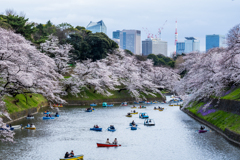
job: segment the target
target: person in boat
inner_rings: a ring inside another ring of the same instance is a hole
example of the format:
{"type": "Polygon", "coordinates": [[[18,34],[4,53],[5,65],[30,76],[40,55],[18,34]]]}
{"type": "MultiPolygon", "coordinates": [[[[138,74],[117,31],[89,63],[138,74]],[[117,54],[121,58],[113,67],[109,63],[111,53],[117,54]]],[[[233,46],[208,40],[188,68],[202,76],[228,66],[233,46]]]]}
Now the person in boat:
{"type": "Polygon", "coordinates": [[[30,127],[32,128],[35,128],[35,125],[33,124],[32,123],[30,127]]]}
{"type": "Polygon", "coordinates": [[[149,123],[151,123],[151,120],[149,120],[149,123]]]}
{"type": "Polygon", "coordinates": [[[154,109],[157,109],[155,106],[154,109]]]}
{"type": "Polygon", "coordinates": [[[70,153],[71,157],[74,157],[74,154],[73,149],[70,153]]]}
{"type": "Polygon", "coordinates": [[[49,113],[49,117],[53,117],[50,115],[49,113]]]}
{"type": "Polygon", "coordinates": [[[64,158],[68,158],[72,156],[70,155],[67,151],[64,157],[64,158]]]}
{"type": "Polygon", "coordinates": [[[140,107],[138,108],[141,108],[141,104],[140,107]]]}
{"type": "Polygon", "coordinates": [[[132,127],[136,127],[136,125],[134,124],[132,124],[132,127]]]}
{"type": "Polygon", "coordinates": [[[133,109],[133,113],[136,113],[135,109],[134,111],[133,109]]]}
{"type": "Polygon", "coordinates": [[[127,113],[127,115],[132,115],[129,113],[127,113]]]}
{"type": "Polygon", "coordinates": [[[132,125],[135,125],[134,119],[132,122],[132,125]]]}
{"type": "Polygon", "coordinates": [[[109,138],[107,138],[106,144],[111,144],[109,140],[109,138]]]}
{"type": "Polygon", "coordinates": [[[116,137],[113,142],[114,145],[117,145],[118,144],[117,139],[116,137]]]}
{"type": "Polygon", "coordinates": [[[27,127],[30,127],[30,124],[28,122],[27,127]]]}
{"type": "Polygon", "coordinates": [[[99,126],[97,125],[95,125],[95,128],[99,128],[99,126]]]}
{"type": "Polygon", "coordinates": [[[114,125],[110,125],[110,129],[115,129],[114,125]]]}
{"type": "Polygon", "coordinates": [[[206,127],[202,126],[201,125],[200,130],[204,130],[205,128],[206,127]]]}

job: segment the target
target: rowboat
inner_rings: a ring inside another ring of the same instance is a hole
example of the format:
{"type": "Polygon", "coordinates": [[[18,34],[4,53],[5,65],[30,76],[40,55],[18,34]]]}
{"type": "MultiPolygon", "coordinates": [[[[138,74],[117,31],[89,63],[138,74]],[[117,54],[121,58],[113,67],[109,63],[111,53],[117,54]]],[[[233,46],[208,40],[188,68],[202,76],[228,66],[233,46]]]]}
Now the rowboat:
{"type": "Polygon", "coordinates": [[[171,104],[169,104],[169,106],[174,106],[171,104]]]}
{"type": "Polygon", "coordinates": [[[155,123],[153,119],[147,119],[144,121],[144,125],[149,126],[155,126],[155,123]]]}
{"type": "Polygon", "coordinates": [[[34,130],[37,128],[35,127],[29,127],[25,126],[25,129],[34,130]]]}
{"type": "Polygon", "coordinates": [[[146,106],[141,106],[139,107],[137,108],[139,109],[146,109],[146,106]]]}
{"type": "Polygon", "coordinates": [[[159,109],[159,111],[163,111],[163,109],[159,109]]]}
{"type": "Polygon", "coordinates": [[[54,117],[43,117],[43,120],[54,119],[56,118],[54,117]]]}
{"type": "Polygon", "coordinates": [[[60,158],[60,160],[76,160],[83,159],[83,156],[85,155],[75,155],[74,157],[66,158],[60,158]]]}
{"type": "Polygon", "coordinates": [[[113,107],[115,105],[111,104],[109,105],[106,106],[108,107],[113,107]]]}
{"type": "Polygon", "coordinates": [[[95,110],[85,110],[85,112],[93,112],[95,110]]]}
{"type": "Polygon", "coordinates": [[[97,106],[97,104],[93,103],[91,104],[89,105],[91,106],[97,106]]]}
{"type": "Polygon", "coordinates": [[[63,107],[62,103],[61,105],[56,104],[58,105],[54,104],[53,107],[63,107]]]}
{"type": "Polygon", "coordinates": [[[203,133],[207,132],[207,130],[198,130],[199,133],[203,133]]]}
{"type": "Polygon", "coordinates": [[[122,145],[118,144],[120,145],[110,144],[97,143],[97,147],[118,147],[122,145]]]}
{"type": "Polygon", "coordinates": [[[128,102],[124,102],[120,105],[125,106],[129,105],[126,103],[128,102]]]}
{"type": "Polygon", "coordinates": [[[108,131],[115,132],[116,130],[117,129],[112,129],[109,127],[108,126],[108,131]]]}
{"type": "Polygon", "coordinates": [[[138,112],[132,112],[129,114],[138,114],[138,112]]]}
{"type": "Polygon", "coordinates": [[[139,113],[139,118],[143,119],[148,118],[149,118],[148,114],[146,113],[139,113]]]}
{"type": "Polygon", "coordinates": [[[102,107],[107,107],[107,103],[105,102],[103,102],[102,105],[102,107]]]}
{"type": "Polygon", "coordinates": [[[134,104],[140,104],[138,102],[134,102],[134,104]]]}
{"type": "Polygon", "coordinates": [[[102,131],[102,128],[90,128],[90,130],[98,131],[102,131]]]}
{"type": "Polygon", "coordinates": [[[131,107],[131,109],[136,109],[138,107],[131,107]]]}
{"type": "Polygon", "coordinates": [[[12,127],[12,128],[17,129],[21,129],[22,126],[20,125],[15,125],[13,126],[12,127]]]}
{"type": "Polygon", "coordinates": [[[137,127],[135,127],[131,126],[131,130],[137,130],[137,127]]]}
{"type": "Polygon", "coordinates": [[[34,119],[34,117],[26,117],[26,119],[34,119]]]}
{"type": "Polygon", "coordinates": [[[58,114],[56,115],[55,116],[55,117],[59,117],[61,115],[58,114]]]}
{"type": "Polygon", "coordinates": [[[139,101],[139,103],[145,103],[145,101],[139,101]]]}
{"type": "MultiPolygon", "coordinates": [[[[129,126],[132,126],[132,123],[130,123],[129,126]]],[[[139,126],[137,124],[134,125],[139,126]]]]}
{"type": "Polygon", "coordinates": [[[132,117],[131,113],[130,115],[126,115],[126,117],[132,117]]]}

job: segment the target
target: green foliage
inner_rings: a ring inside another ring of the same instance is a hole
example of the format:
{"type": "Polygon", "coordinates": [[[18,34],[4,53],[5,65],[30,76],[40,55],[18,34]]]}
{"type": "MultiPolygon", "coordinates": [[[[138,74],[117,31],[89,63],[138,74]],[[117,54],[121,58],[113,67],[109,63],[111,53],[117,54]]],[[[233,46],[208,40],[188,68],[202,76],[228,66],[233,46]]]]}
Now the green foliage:
{"type": "Polygon", "coordinates": [[[15,97],[13,97],[5,96],[4,99],[3,99],[6,104],[6,107],[9,114],[22,111],[27,109],[36,107],[43,102],[47,102],[47,101],[42,95],[38,94],[27,94],[27,105],[26,103],[26,99],[24,95],[23,94],[19,94],[15,97]],[[19,99],[19,103],[18,101],[15,105],[14,100],[19,99]],[[32,95],[32,98],[28,97],[31,95],[32,95]]]}
{"type": "Polygon", "coordinates": [[[126,53],[133,56],[134,55],[130,50],[126,49],[124,50],[125,52],[126,53]]]}
{"type": "Polygon", "coordinates": [[[160,65],[165,66],[169,66],[173,68],[175,67],[175,61],[172,59],[161,54],[157,55],[153,54],[149,54],[147,57],[148,59],[152,59],[153,61],[155,66],[159,66],[160,65]]]}
{"type": "Polygon", "coordinates": [[[83,29],[81,29],[81,32],[77,32],[73,34],[70,34],[70,36],[67,40],[66,42],[72,44],[74,48],[74,50],[71,50],[71,56],[74,61],[84,60],[91,59],[94,61],[105,58],[109,52],[111,54],[114,49],[118,48],[118,47],[117,43],[116,43],[109,38],[106,34],[102,33],[93,33],[90,31],[83,29]]]}
{"type": "Polygon", "coordinates": [[[234,100],[240,100],[240,88],[236,88],[235,90],[228,94],[222,97],[221,98],[221,99],[234,100]]]}
{"type": "MultiPolygon", "coordinates": [[[[16,33],[18,33],[22,35],[28,40],[29,40],[33,41],[32,36],[32,34],[36,32],[38,28],[34,27],[34,23],[27,23],[28,19],[26,19],[23,17],[17,15],[13,15],[9,14],[8,16],[2,15],[0,15],[0,19],[2,19],[2,22],[9,24],[11,27],[15,32],[16,33]]],[[[7,26],[2,23],[2,24],[5,28],[7,26]]],[[[9,27],[8,25],[7,27],[9,27]]]]}

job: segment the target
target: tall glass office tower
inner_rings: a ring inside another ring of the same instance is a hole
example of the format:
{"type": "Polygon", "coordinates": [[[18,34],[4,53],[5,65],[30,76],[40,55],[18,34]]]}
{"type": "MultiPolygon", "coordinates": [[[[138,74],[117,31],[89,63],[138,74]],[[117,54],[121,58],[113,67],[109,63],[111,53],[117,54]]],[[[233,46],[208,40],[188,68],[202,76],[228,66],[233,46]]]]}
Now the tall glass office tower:
{"type": "Polygon", "coordinates": [[[200,51],[200,41],[198,40],[194,37],[185,37],[186,41],[185,39],[185,42],[177,42],[176,45],[176,53],[179,54],[186,53],[184,54],[189,53],[195,51],[200,51]]]}
{"type": "Polygon", "coordinates": [[[218,47],[225,47],[225,36],[221,35],[217,35],[213,34],[214,35],[206,35],[206,51],[208,51],[210,49],[218,47]]]}
{"type": "Polygon", "coordinates": [[[122,31],[118,30],[117,31],[113,31],[113,33],[112,38],[115,39],[120,39],[120,32],[122,31]]]}
{"type": "Polygon", "coordinates": [[[123,49],[127,49],[134,53],[135,54],[140,55],[141,53],[141,31],[139,30],[124,30],[120,32],[120,48],[123,49]]]}
{"type": "Polygon", "coordinates": [[[107,33],[107,28],[103,21],[102,20],[98,22],[94,22],[90,21],[91,22],[87,25],[86,29],[92,31],[92,33],[101,32],[105,33],[106,35],[107,33]]]}

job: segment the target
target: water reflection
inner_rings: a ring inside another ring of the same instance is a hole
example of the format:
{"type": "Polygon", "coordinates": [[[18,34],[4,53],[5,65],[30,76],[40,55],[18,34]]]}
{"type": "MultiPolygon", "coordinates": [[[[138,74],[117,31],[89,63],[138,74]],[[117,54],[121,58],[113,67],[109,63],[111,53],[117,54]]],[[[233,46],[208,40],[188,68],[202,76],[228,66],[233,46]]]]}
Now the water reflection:
{"type": "Polygon", "coordinates": [[[41,112],[36,115],[34,120],[28,120],[24,119],[19,121],[14,124],[23,124],[24,127],[29,122],[34,123],[37,128],[36,130],[16,130],[15,140],[16,144],[0,144],[0,156],[10,160],[17,159],[24,160],[43,159],[56,160],[64,156],[66,151],[74,150],[75,154],[84,154],[85,160],[93,160],[97,159],[102,160],[130,160],[139,159],[137,160],[148,159],[152,160],[159,159],[169,160],[176,159],[235,159],[239,159],[240,153],[240,148],[231,144],[215,132],[211,132],[204,134],[199,134],[195,131],[200,127],[200,124],[179,110],[179,107],[170,107],[166,105],[158,104],[153,105],[147,105],[147,109],[134,109],[139,112],[147,112],[150,118],[155,120],[155,126],[148,127],[143,125],[144,120],[138,118],[138,114],[130,118],[124,116],[131,111],[130,107],[117,106],[109,108],[96,107],[95,112],[84,112],[86,107],[74,106],[61,108],[60,117],[53,120],[42,120],[43,115],[42,113],[46,108],[42,109],[41,112]],[[117,148],[97,148],[96,142],[104,143],[108,137],[112,143],[115,137],[122,146],[117,148]],[[97,124],[104,129],[101,133],[88,130],[95,124],[97,124]],[[133,119],[138,125],[139,129],[135,131],[130,131],[129,124],[133,119]],[[106,130],[112,123],[116,128],[116,132],[110,132],[106,130]],[[153,110],[154,106],[160,106],[166,108],[162,113],[157,110],[153,110]]]}

